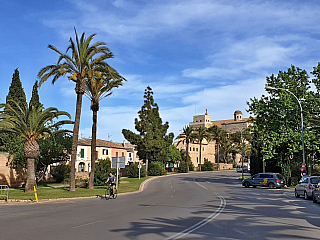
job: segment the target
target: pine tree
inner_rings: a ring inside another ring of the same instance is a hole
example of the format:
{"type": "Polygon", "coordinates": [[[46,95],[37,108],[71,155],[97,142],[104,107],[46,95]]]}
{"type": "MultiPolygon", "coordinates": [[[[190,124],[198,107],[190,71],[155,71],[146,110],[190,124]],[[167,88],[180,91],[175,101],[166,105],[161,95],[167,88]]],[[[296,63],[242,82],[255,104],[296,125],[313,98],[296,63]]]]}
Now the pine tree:
{"type": "MultiPolygon", "coordinates": [[[[20,105],[20,104],[27,105],[26,98],[26,96],[20,80],[18,68],[16,68],[14,73],[13,75],[11,84],[9,88],[9,92],[6,98],[6,103],[10,105],[14,110],[18,110],[16,105],[9,101],[14,101],[20,105]]],[[[7,107],[5,110],[6,111],[7,107]]]]}
{"type": "MultiPolygon", "coordinates": [[[[24,90],[22,87],[22,84],[20,80],[19,73],[18,69],[15,69],[10,87],[9,88],[9,92],[6,98],[6,103],[10,105],[16,111],[18,107],[11,101],[13,101],[17,102],[20,106],[20,104],[24,105],[24,103],[27,107],[26,96],[24,90]]],[[[11,134],[4,132],[0,133],[0,151],[7,151],[9,146],[13,140],[17,137],[17,135],[13,133],[9,133],[11,134]]],[[[4,111],[8,110],[9,109],[5,108],[4,111]]]]}
{"type": "Polygon", "coordinates": [[[33,87],[32,94],[32,96],[29,103],[29,109],[31,105],[36,108],[41,107],[42,109],[43,105],[43,104],[40,103],[40,101],[38,91],[38,81],[36,81],[33,87]]]}
{"type": "Polygon", "coordinates": [[[161,118],[159,114],[159,109],[158,105],[154,102],[152,89],[148,86],[145,91],[144,96],[144,104],[139,112],[139,120],[137,117],[135,120],[135,129],[140,133],[138,134],[126,129],[123,129],[122,132],[125,138],[132,144],[137,145],[138,154],[139,158],[145,161],[147,160],[151,161],[160,161],[164,162],[167,158],[167,155],[169,150],[169,146],[172,145],[174,135],[170,132],[167,136],[167,131],[169,127],[169,123],[167,122],[163,124],[161,118]]]}

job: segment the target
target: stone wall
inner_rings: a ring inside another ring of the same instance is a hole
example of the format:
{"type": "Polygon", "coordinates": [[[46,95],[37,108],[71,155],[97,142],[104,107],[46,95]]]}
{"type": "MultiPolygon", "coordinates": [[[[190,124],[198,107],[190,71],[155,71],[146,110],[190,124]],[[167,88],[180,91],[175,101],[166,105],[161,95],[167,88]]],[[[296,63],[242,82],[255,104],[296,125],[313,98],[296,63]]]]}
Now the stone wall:
{"type": "Polygon", "coordinates": [[[8,158],[9,154],[7,153],[0,152],[0,184],[3,185],[9,185],[9,187],[20,187],[24,185],[26,181],[27,177],[27,172],[25,168],[15,169],[9,166],[8,165],[8,158]]]}

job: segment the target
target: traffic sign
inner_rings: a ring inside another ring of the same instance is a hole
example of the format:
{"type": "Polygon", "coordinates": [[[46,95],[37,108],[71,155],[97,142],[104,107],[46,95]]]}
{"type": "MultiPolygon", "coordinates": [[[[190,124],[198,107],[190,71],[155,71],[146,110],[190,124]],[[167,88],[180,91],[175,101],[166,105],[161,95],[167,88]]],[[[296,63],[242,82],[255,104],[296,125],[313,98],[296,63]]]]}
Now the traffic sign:
{"type": "Polygon", "coordinates": [[[303,176],[306,176],[307,174],[306,170],[303,170],[302,173],[303,176]]]}
{"type": "Polygon", "coordinates": [[[302,168],[305,168],[305,163],[302,163],[302,168]]]}
{"type": "Polygon", "coordinates": [[[111,169],[112,168],[125,168],[125,157],[112,157],[111,169]]]}

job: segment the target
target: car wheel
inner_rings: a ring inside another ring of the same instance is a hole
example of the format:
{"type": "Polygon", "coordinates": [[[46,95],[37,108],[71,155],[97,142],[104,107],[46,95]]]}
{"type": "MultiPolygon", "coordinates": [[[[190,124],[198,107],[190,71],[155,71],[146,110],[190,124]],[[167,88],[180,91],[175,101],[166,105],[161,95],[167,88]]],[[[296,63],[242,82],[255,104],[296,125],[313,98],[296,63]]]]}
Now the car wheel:
{"type": "Polygon", "coordinates": [[[250,185],[250,183],[249,182],[245,182],[244,185],[247,189],[250,185]]]}
{"type": "Polygon", "coordinates": [[[304,199],[306,200],[310,199],[309,198],[306,191],[304,193],[304,199]]]}
{"type": "Polygon", "coordinates": [[[295,197],[297,198],[301,197],[300,196],[297,191],[296,189],[295,192],[295,197]]]}
{"type": "Polygon", "coordinates": [[[269,183],[268,187],[271,189],[275,188],[275,184],[273,183],[269,183]]]}
{"type": "Polygon", "coordinates": [[[317,203],[317,199],[316,198],[313,193],[313,197],[312,200],[313,198],[313,203],[317,203]]]}

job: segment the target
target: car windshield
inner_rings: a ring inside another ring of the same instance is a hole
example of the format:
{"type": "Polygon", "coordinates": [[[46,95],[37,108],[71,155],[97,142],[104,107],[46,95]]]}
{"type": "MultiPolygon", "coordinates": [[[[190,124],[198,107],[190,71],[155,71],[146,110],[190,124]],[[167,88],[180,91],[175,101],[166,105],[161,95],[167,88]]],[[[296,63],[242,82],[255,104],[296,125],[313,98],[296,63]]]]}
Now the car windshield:
{"type": "Polygon", "coordinates": [[[311,184],[318,184],[320,181],[320,177],[318,178],[311,178],[310,180],[311,184]]]}
{"type": "Polygon", "coordinates": [[[277,178],[281,180],[283,180],[283,178],[281,174],[276,174],[277,178]]]}

